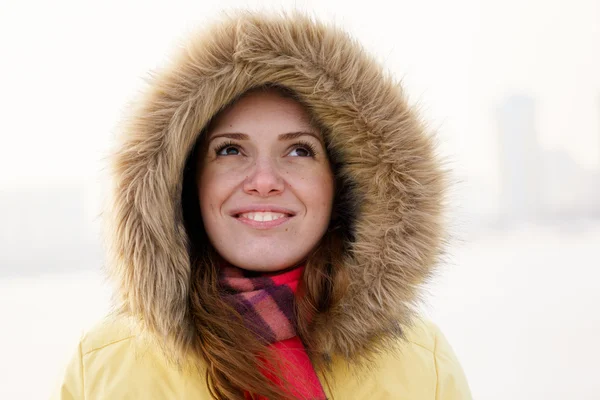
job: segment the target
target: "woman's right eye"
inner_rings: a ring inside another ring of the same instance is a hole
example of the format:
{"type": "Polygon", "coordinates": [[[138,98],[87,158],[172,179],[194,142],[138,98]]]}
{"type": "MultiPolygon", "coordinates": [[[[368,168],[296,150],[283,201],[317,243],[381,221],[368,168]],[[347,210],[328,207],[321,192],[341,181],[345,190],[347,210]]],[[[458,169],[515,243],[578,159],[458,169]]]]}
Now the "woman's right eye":
{"type": "Polygon", "coordinates": [[[236,155],[240,154],[239,148],[231,143],[223,143],[222,145],[218,146],[215,150],[217,156],[223,156],[236,155]]]}

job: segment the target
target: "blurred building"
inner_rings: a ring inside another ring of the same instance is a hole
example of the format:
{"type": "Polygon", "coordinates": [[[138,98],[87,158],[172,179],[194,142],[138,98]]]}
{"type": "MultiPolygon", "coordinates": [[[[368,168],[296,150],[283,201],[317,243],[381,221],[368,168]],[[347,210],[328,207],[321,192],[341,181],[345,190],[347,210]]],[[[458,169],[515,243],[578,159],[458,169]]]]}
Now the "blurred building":
{"type": "Polygon", "coordinates": [[[509,97],[497,110],[500,137],[501,203],[500,217],[503,222],[509,222],[595,218],[600,217],[600,169],[591,170],[583,168],[566,150],[545,150],[539,145],[535,124],[536,114],[534,98],[524,95],[515,95],[509,97]]]}
{"type": "Polygon", "coordinates": [[[542,183],[540,179],[541,161],[541,151],[537,136],[535,124],[535,100],[527,95],[513,95],[497,108],[497,118],[499,129],[499,157],[501,173],[500,217],[505,220],[518,221],[540,217],[540,208],[542,193],[542,183]]]}
{"type": "Polygon", "coordinates": [[[33,275],[88,269],[97,264],[100,257],[98,240],[91,228],[86,215],[85,197],[86,193],[84,185],[29,187],[3,189],[0,193],[0,241],[2,248],[0,255],[0,276],[33,275]]]}

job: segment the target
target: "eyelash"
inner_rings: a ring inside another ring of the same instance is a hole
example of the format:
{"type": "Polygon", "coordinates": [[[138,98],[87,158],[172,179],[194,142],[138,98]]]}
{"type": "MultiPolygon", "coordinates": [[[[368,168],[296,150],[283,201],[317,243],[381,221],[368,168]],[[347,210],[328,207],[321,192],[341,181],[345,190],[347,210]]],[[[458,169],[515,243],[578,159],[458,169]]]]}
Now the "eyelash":
{"type": "MultiPolygon", "coordinates": [[[[292,147],[299,146],[297,147],[302,147],[309,152],[308,157],[314,157],[317,153],[315,145],[307,141],[300,140],[293,144],[292,143],[292,147]]],[[[218,145],[215,149],[215,153],[218,157],[220,152],[226,148],[231,147],[235,147],[239,150],[239,146],[234,143],[230,141],[228,141],[218,145]]]]}

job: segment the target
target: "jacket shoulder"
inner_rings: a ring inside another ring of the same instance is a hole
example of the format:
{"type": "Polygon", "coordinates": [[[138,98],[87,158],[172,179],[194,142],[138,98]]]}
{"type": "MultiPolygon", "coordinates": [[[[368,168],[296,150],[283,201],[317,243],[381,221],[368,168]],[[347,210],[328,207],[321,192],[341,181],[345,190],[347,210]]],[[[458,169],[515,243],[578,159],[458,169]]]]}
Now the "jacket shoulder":
{"type": "Polygon", "coordinates": [[[436,350],[436,339],[439,333],[441,333],[440,328],[430,320],[426,319],[417,319],[411,327],[406,330],[406,341],[422,348],[434,354],[436,350]]]}
{"type": "Polygon", "coordinates": [[[470,399],[472,398],[469,386],[463,369],[452,347],[439,327],[431,321],[426,319],[420,319],[407,333],[407,340],[408,342],[428,351],[432,354],[434,371],[436,380],[435,385],[436,400],[449,400],[470,399]]]}
{"type": "Polygon", "coordinates": [[[136,331],[134,325],[125,318],[111,317],[105,317],[93,326],[82,335],[80,342],[82,356],[85,356],[119,343],[126,341],[130,341],[136,337],[136,331]]]}
{"type": "MultiPolygon", "coordinates": [[[[113,348],[118,343],[125,344],[133,338],[133,333],[124,321],[111,317],[105,317],[91,328],[85,331],[80,338],[66,365],[62,369],[60,377],[57,382],[50,399],[63,400],[86,399],[90,393],[88,389],[90,378],[89,373],[90,361],[93,368],[101,363],[95,362],[97,353],[102,353],[102,350],[113,348]]],[[[101,362],[110,361],[111,356],[101,362]]]]}
{"type": "Polygon", "coordinates": [[[107,317],[95,325],[83,335],[51,398],[57,400],[99,398],[193,398],[201,400],[210,398],[202,373],[198,370],[185,369],[168,361],[162,353],[152,345],[132,322],[126,318],[107,317]]]}
{"type": "Polygon", "coordinates": [[[378,352],[367,366],[352,365],[339,359],[335,362],[328,388],[335,398],[372,399],[402,398],[418,400],[471,400],[471,394],[461,366],[439,327],[431,321],[424,319],[418,319],[405,332],[405,338],[390,344],[389,348],[378,352]]]}

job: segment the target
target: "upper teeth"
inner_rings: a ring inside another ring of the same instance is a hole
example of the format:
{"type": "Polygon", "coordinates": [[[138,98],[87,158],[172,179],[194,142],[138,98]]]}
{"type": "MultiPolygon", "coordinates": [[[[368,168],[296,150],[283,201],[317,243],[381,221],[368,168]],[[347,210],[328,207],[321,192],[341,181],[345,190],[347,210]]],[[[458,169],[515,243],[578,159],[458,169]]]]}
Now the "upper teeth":
{"type": "Polygon", "coordinates": [[[249,212],[251,213],[246,213],[240,214],[240,217],[242,217],[257,221],[269,221],[278,219],[286,216],[286,214],[270,212],[249,212]]]}

